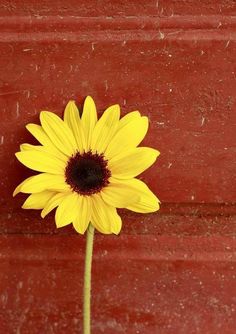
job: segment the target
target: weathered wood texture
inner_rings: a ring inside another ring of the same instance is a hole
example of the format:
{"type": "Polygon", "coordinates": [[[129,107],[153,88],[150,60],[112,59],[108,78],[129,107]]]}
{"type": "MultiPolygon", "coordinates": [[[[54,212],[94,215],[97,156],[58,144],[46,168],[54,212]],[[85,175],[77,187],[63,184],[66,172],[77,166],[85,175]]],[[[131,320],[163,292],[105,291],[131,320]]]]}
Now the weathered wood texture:
{"type": "Polygon", "coordinates": [[[236,274],[235,270],[236,234],[236,106],[235,102],[236,80],[235,60],[236,56],[236,1],[210,0],[200,1],[94,1],[16,1],[3,0],[0,4],[0,182],[1,186],[0,213],[0,334],[81,333],[81,302],[84,238],[75,234],[71,227],[56,231],[52,215],[41,222],[38,212],[24,210],[20,208],[25,196],[21,195],[12,200],[12,192],[15,186],[31,173],[16,161],[14,154],[23,142],[34,142],[23,126],[28,122],[38,122],[39,110],[51,110],[61,115],[68,99],[76,99],[80,107],[86,95],[93,95],[99,111],[114,103],[120,103],[123,113],[137,109],[150,118],[150,132],[143,143],[161,150],[159,161],[142,177],[159,196],[163,204],[159,214],[141,215],[122,211],[124,227],[120,237],[96,235],[93,274],[93,333],[164,334],[179,333],[234,334],[236,329],[236,274]]]}

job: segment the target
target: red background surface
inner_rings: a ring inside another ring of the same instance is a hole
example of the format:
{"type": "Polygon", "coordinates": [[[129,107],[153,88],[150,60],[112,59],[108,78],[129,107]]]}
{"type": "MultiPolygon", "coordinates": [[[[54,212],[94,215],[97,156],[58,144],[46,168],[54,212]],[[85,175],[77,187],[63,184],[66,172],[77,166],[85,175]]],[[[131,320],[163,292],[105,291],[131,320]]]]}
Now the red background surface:
{"type": "Polygon", "coordinates": [[[157,163],[142,176],[162,201],[162,208],[157,214],[143,215],[122,211],[123,229],[119,237],[96,234],[93,273],[93,334],[117,334],[121,333],[136,334],[196,334],[234,334],[236,330],[236,206],[236,108],[235,99],[236,77],[235,61],[236,53],[236,4],[232,0],[176,1],[77,1],[73,0],[39,1],[2,0],[0,4],[0,180],[1,188],[0,211],[0,333],[13,334],[60,334],[81,333],[81,307],[84,247],[84,237],[76,234],[71,227],[56,230],[52,214],[42,221],[38,212],[20,209],[25,195],[12,199],[12,191],[30,172],[16,161],[14,154],[22,142],[34,142],[23,126],[30,122],[38,122],[39,110],[52,110],[61,116],[68,99],[75,99],[80,107],[86,95],[92,95],[100,112],[113,103],[120,103],[123,114],[137,109],[150,118],[150,130],[144,143],[162,151],[157,163]]]}

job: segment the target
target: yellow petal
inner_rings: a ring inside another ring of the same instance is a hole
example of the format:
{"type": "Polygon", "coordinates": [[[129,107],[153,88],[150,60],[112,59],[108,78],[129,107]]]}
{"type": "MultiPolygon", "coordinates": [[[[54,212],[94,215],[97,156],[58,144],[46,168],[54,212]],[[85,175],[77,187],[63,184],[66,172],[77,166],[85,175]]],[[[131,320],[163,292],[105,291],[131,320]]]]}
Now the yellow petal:
{"type": "Polygon", "coordinates": [[[51,112],[46,111],[42,111],[40,114],[40,120],[43,128],[46,133],[52,142],[57,148],[60,151],[69,156],[73,155],[77,150],[77,145],[74,137],[72,132],[66,123],[61,120],[57,115],[51,112]]]}
{"type": "Polygon", "coordinates": [[[38,145],[34,145],[26,143],[24,143],[20,145],[20,151],[32,151],[36,150],[36,151],[43,147],[43,146],[38,145]]]}
{"type": "Polygon", "coordinates": [[[55,147],[51,146],[47,146],[33,145],[26,143],[20,145],[20,150],[23,151],[36,151],[45,152],[65,162],[66,164],[68,161],[68,157],[64,154],[56,149],[55,147]]]}
{"type": "Polygon", "coordinates": [[[23,209],[43,209],[44,207],[50,199],[55,193],[50,191],[43,191],[43,192],[32,194],[28,197],[22,206],[23,209]]]}
{"type": "Polygon", "coordinates": [[[18,185],[15,189],[13,193],[13,197],[14,197],[19,193],[21,192],[21,189],[24,185],[25,184],[30,181],[33,177],[32,175],[31,177],[30,177],[26,179],[18,185]]]}
{"type": "Polygon", "coordinates": [[[120,119],[119,125],[119,129],[120,129],[127,124],[134,120],[136,120],[140,117],[141,117],[139,112],[137,111],[132,111],[134,112],[130,112],[120,119]]]}
{"type": "Polygon", "coordinates": [[[121,219],[117,212],[115,208],[111,206],[106,204],[99,195],[93,195],[92,197],[91,195],[92,205],[92,213],[91,222],[96,229],[102,233],[106,234],[110,234],[113,233],[118,234],[120,231],[122,223],[121,219]]]}
{"type": "Polygon", "coordinates": [[[73,223],[78,214],[79,207],[78,194],[76,193],[70,193],[63,198],[56,211],[55,217],[56,225],[58,228],[63,227],[71,223],[73,223]]]}
{"type": "Polygon", "coordinates": [[[120,113],[120,109],[119,105],[114,105],[105,110],[103,114],[97,123],[94,129],[92,136],[91,144],[91,148],[95,151],[99,153],[103,153],[107,147],[115,133],[117,129],[119,122],[120,113]]]}
{"type": "Polygon", "coordinates": [[[81,120],[82,122],[83,128],[85,132],[86,146],[85,150],[87,151],[90,149],[90,145],[92,137],[92,134],[97,121],[97,113],[95,104],[92,98],[93,97],[87,96],[84,103],[83,111],[81,120]]]}
{"type": "Polygon", "coordinates": [[[18,160],[27,167],[32,169],[33,170],[41,172],[46,172],[54,174],[63,174],[64,176],[64,171],[66,166],[64,162],[61,160],[56,158],[49,154],[45,152],[35,151],[25,151],[21,152],[18,152],[15,154],[18,160]]]}
{"type": "Polygon", "coordinates": [[[63,193],[55,193],[46,204],[42,211],[41,212],[41,217],[43,218],[55,208],[59,205],[67,194],[63,193]]]}
{"type": "Polygon", "coordinates": [[[64,120],[65,122],[69,127],[72,131],[76,141],[78,149],[82,154],[86,145],[84,132],[78,109],[74,101],[69,101],[65,109],[64,116],[64,120]]]}
{"type": "Polygon", "coordinates": [[[130,205],[129,204],[126,208],[133,211],[143,213],[155,212],[155,211],[159,210],[160,206],[160,202],[153,192],[151,191],[145,183],[140,180],[136,179],[123,180],[113,179],[113,183],[122,183],[125,188],[134,190],[139,196],[139,200],[130,205]]]}
{"type": "Polygon", "coordinates": [[[21,150],[36,150],[34,149],[40,150],[40,149],[51,153],[55,156],[58,157],[63,160],[68,159],[67,156],[57,149],[55,145],[51,141],[46,133],[40,125],[33,124],[29,124],[26,126],[27,130],[44,146],[38,146],[27,144],[22,144],[20,147],[21,150]]]}
{"type": "Polygon", "coordinates": [[[47,146],[51,146],[53,145],[51,141],[48,136],[40,125],[38,125],[30,123],[31,124],[26,125],[27,130],[43,145],[47,146]]]}
{"type": "Polygon", "coordinates": [[[118,215],[117,210],[112,208],[113,214],[112,212],[111,223],[111,229],[112,233],[116,234],[117,236],[120,233],[122,225],[122,221],[120,216],[118,215]]]}
{"type": "Polygon", "coordinates": [[[87,196],[79,196],[78,207],[79,205],[78,212],[78,213],[73,223],[73,225],[75,229],[78,233],[83,234],[87,230],[89,223],[91,219],[91,201],[89,197],[87,196]]]}
{"type": "Polygon", "coordinates": [[[36,175],[29,178],[22,182],[17,188],[14,193],[15,196],[17,192],[28,193],[34,193],[41,192],[45,190],[49,190],[53,191],[64,192],[70,190],[70,186],[65,182],[65,179],[63,175],[57,175],[45,173],[41,173],[41,174],[36,175]]]}
{"type": "Polygon", "coordinates": [[[119,154],[131,148],[135,148],[142,141],[146,134],[148,129],[148,118],[146,117],[139,117],[139,118],[132,120],[134,121],[129,122],[118,131],[117,132],[105,151],[105,155],[107,159],[110,159],[119,154]]]}
{"type": "Polygon", "coordinates": [[[125,184],[121,183],[115,183],[113,182],[113,178],[110,178],[110,182],[108,186],[102,189],[100,193],[103,200],[109,205],[119,208],[124,208],[133,203],[138,201],[138,195],[133,189],[127,188],[125,184]]]}
{"type": "Polygon", "coordinates": [[[153,164],[160,153],[156,150],[148,147],[139,147],[127,151],[126,153],[119,155],[108,161],[108,167],[111,172],[113,177],[124,179],[129,179],[138,175],[141,173],[153,164]]]}

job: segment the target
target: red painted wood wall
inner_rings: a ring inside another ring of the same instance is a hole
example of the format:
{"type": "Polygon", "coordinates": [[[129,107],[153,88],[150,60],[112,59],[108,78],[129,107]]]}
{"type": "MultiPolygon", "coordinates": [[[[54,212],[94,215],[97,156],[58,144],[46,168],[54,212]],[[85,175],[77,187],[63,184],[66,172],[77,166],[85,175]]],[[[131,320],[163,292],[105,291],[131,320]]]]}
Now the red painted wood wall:
{"type": "Polygon", "coordinates": [[[52,215],[42,221],[38,212],[22,210],[23,195],[13,199],[12,192],[16,185],[30,174],[13,156],[22,142],[34,142],[23,126],[28,122],[38,122],[39,110],[51,110],[61,115],[68,100],[75,99],[81,106],[86,95],[93,95],[100,112],[112,103],[120,103],[123,113],[137,109],[150,118],[151,126],[145,143],[162,151],[159,160],[143,177],[162,201],[160,213],[147,215],[122,212],[124,227],[119,237],[96,235],[93,274],[93,333],[164,334],[232,334],[236,333],[236,107],[235,99],[236,79],[236,5],[234,0],[171,0],[89,1],[67,0],[41,1],[0,0],[0,161],[0,334],[68,334],[81,333],[81,311],[84,238],[73,231],[71,227],[56,230],[52,215]]]}

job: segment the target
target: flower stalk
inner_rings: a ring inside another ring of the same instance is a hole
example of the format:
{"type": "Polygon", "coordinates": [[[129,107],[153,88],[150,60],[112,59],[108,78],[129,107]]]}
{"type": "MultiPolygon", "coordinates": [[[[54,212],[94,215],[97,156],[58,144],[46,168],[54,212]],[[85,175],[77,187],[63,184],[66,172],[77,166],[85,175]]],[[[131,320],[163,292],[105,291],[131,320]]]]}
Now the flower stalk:
{"type": "Polygon", "coordinates": [[[87,231],[86,242],[85,262],[84,277],[84,282],[83,309],[83,334],[90,334],[91,332],[91,276],[92,260],[93,248],[94,232],[94,228],[91,223],[87,231]]]}

